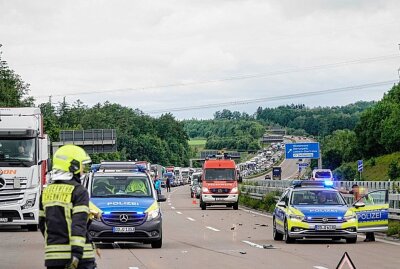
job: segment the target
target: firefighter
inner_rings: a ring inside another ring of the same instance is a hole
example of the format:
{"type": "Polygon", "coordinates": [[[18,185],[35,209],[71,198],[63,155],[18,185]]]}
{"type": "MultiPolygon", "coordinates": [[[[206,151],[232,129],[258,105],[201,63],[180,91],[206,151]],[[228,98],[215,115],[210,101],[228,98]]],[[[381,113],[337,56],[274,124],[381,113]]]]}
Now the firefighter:
{"type": "Polygon", "coordinates": [[[89,199],[88,192],[85,187],[81,185],[81,178],[83,175],[85,165],[91,162],[89,155],[80,147],[73,145],[65,145],[58,149],[54,155],[53,160],[53,171],[52,184],[49,184],[43,191],[40,202],[40,212],[39,227],[45,239],[45,266],[49,269],[63,268],[72,269],[96,269],[94,250],[93,246],[89,239],[87,231],[87,227],[89,219],[89,199]]]}

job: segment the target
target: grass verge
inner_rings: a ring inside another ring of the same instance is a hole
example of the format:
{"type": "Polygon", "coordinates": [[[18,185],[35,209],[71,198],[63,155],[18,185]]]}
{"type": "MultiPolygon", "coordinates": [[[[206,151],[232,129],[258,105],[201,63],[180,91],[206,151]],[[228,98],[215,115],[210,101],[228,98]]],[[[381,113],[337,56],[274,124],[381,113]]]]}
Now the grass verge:
{"type": "Polygon", "coordinates": [[[240,196],[239,200],[239,204],[250,208],[268,212],[271,213],[274,211],[275,206],[276,202],[275,197],[280,195],[280,193],[276,192],[271,192],[264,196],[262,200],[253,198],[248,195],[249,194],[242,193],[240,196]]]}

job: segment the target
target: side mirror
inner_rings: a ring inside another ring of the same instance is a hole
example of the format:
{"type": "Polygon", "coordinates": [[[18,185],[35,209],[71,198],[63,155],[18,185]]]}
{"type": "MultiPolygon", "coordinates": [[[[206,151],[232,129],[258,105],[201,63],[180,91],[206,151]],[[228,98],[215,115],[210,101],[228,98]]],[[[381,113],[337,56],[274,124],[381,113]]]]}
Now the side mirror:
{"type": "Polygon", "coordinates": [[[238,181],[240,183],[242,183],[243,180],[242,176],[239,176],[238,181]]]}
{"type": "Polygon", "coordinates": [[[277,206],[286,208],[286,203],[283,201],[281,201],[277,203],[277,206]]]}
{"type": "Polygon", "coordinates": [[[52,170],[52,159],[50,158],[48,159],[47,160],[47,172],[53,171],[52,170]]]}
{"type": "Polygon", "coordinates": [[[158,202],[165,202],[166,200],[166,199],[165,195],[160,194],[159,196],[158,194],[158,202]]]}
{"type": "Polygon", "coordinates": [[[365,203],[361,202],[356,202],[355,204],[354,202],[354,207],[357,208],[364,207],[365,205],[365,203]]]}

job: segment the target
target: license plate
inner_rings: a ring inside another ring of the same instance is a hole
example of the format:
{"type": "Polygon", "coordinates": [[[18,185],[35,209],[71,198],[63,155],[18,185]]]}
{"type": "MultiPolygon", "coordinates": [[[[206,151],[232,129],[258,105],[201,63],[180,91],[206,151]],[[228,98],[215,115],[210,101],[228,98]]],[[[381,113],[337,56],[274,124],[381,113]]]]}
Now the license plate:
{"type": "Polygon", "coordinates": [[[215,198],[216,201],[222,201],[226,198],[215,198]]]}
{"type": "Polygon", "coordinates": [[[130,233],[135,232],[135,227],[113,227],[113,232],[116,233],[130,233]]]}
{"type": "Polygon", "coordinates": [[[328,230],[335,230],[336,228],[336,226],[334,225],[316,225],[315,228],[317,230],[325,230],[323,231],[328,230]]]}
{"type": "Polygon", "coordinates": [[[9,222],[8,219],[9,218],[0,218],[0,223],[4,223],[9,222]]]}

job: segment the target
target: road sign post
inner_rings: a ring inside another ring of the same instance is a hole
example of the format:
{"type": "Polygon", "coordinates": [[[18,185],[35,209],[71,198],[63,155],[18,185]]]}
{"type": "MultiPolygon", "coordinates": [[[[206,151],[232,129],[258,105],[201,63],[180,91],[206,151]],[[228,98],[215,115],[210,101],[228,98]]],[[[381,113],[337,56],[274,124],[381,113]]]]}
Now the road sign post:
{"type": "Polygon", "coordinates": [[[358,171],[360,174],[360,182],[362,179],[363,165],[363,160],[358,160],[357,164],[358,170],[358,171]]]}

